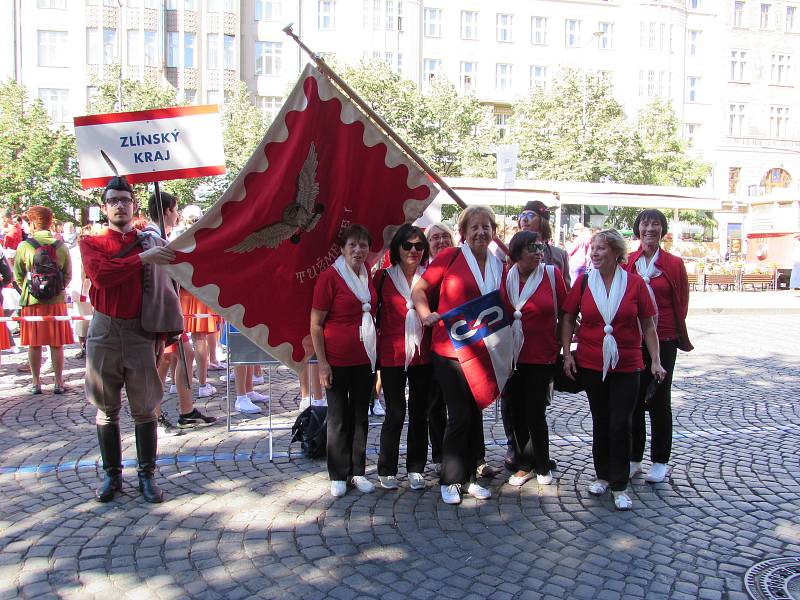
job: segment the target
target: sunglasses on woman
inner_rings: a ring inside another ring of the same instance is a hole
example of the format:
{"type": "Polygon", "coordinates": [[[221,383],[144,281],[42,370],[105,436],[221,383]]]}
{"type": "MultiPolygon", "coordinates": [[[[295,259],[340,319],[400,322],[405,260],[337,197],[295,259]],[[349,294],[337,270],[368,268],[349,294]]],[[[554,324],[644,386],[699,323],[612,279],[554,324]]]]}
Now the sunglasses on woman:
{"type": "Polygon", "coordinates": [[[536,253],[544,253],[546,245],[545,243],[536,241],[538,242],[531,242],[527,244],[528,251],[536,253]]]}
{"type": "Polygon", "coordinates": [[[406,251],[410,251],[412,248],[419,252],[424,251],[425,247],[424,242],[415,242],[405,241],[401,243],[401,248],[406,251]]]}
{"type": "Polygon", "coordinates": [[[533,211],[524,211],[519,214],[518,219],[520,220],[524,219],[529,220],[531,220],[537,216],[537,214],[533,211]]]}

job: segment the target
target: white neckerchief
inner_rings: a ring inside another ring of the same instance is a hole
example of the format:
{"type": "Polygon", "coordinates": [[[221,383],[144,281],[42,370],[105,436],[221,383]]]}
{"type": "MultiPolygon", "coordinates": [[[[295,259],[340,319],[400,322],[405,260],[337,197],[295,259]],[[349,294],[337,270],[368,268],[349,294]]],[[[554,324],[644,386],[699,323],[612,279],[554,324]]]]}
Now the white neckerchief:
{"type": "Polygon", "coordinates": [[[656,309],[656,314],[654,317],[654,324],[657,325],[658,315],[658,310],[654,293],[650,283],[652,279],[663,274],[656,266],[657,259],[659,258],[660,249],[657,250],[648,264],[645,254],[643,252],[636,261],[635,265],[637,272],[643,279],[653,303],[653,305],[656,309]]]}
{"type": "Polygon", "coordinates": [[[502,262],[495,256],[487,250],[484,270],[486,275],[482,276],[477,261],[468,245],[462,243],[461,250],[477,284],[482,296],[496,290],[500,287],[502,268],[502,262]]]}
{"type": "Polygon", "coordinates": [[[588,273],[588,286],[593,296],[596,305],[605,323],[602,353],[603,351],[603,374],[602,379],[604,380],[610,367],[615,368],[619,359],[617,343],[613,335],[613,328],[611,324],[618,310],[627,286],[627,272],[618,266],[617,266],[608,295],[600,271],[595,269],[588,273]]]}
{"type": "Polygon", "coordinates": [[[421,277],[425,270],[418,266],[413,276],[410,287],[405,274],[399,265],[394,265],[386,269],[386,273],[391,279],[396,289],[405,301],[407,310],[405,318],[405,369],[407,370],[416,353],[419,351],[423,335],[423,326],[411,300],[411,290],[421,277]]]}
{"type": "Polygon", "coordinates": [[[518,268],[516,264],[508,271],[506,279],[506,288],[509,299],[514,309],[513,317],[512,330],[513,347],[514,351],[513,358],[513,364],[515,367],[524,342],[524,334],[521,320],[523,307],[538,288],[543,279],[544,268],[541,262],[535,271],[531,273],[521,291],[520,290],[520,278],[518,268]]]}
{"type": "Polygon", "coordinates": [[[366,268],[363,264],[358,277],[346,263],[343,255],[340,255],[333,264],[333,268],[338,272],[348,287],[362,304],[362,323],[360,327],[360,336],[370,361],[373,373],[375,369],[377,354],[377,336],[371,310],[368,273],[366,268]]]}

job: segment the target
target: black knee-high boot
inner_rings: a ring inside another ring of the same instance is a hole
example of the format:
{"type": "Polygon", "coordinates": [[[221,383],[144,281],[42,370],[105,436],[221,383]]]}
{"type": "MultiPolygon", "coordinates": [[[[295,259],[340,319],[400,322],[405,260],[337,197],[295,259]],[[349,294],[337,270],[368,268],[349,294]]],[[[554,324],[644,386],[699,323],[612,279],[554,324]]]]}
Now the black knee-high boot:
{"type": "Polygon", "coordinates": [[[139,488],[145,500],[151,503],[159,503],[163,501],[163,493],[154,479],[157,450],[157,422],[137,424],[135,429],[137,453],[139,468],[138,467],[139,488]]]}
{"type": "Polygon", "coordinates": [[[105,473],[105,477],[96,491],[96,497],[99,502],[108,502],[113,499],[114,495],[122,490],[122,454],[119,424],[108,424],[106,425],[97,425],[97,433],[102,462],[102,467],[105,473]]]}

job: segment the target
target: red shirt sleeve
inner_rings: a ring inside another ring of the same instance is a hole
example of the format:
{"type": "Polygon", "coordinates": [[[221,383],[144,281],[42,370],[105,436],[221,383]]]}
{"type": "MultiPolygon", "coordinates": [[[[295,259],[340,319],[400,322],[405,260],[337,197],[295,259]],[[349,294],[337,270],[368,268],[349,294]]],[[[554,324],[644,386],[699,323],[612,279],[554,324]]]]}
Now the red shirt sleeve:
{"type": "Polygon", "coordinates": [[[333,302],[334,282],[333,278],[320,276],[315,285],[312,300],[312,308],[321,311],[329,312],[333,302]]]}
{"type": "Polygon", "coordinates": [[[88,236],[79,242],[85,275],[90,279],[93,286],[100,288],[108,288],[118,286],[132,281],[141,279],[143,266],[138,255],[142,250],[140,246],[134,248],[128,256],[121,258],[112,258],[113,254],[96,242],[100,241],[88,236]]]}

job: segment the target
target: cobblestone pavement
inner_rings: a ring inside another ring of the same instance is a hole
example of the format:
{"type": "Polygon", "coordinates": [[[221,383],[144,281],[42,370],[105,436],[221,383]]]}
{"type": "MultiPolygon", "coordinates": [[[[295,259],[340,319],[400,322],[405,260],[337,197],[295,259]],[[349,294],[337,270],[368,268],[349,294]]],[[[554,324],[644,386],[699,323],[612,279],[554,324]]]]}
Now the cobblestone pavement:
{"type": "MultiPolygon", "coordinates": [[[[558,395],[549,412],[553,454],[560,466],[553,486],[508,487],[505,473],[491,480],[492,499],[481,502],[467,497],[460,507],[443,505],[431,471],[425,492],[408,490],[402,469],[400,491],[350,492],[341,500],[330,497],[324,463],[287,454],[288,432],[277,433],[274,462],[268,461],[268,444],[263,432],[229,432],[223,424],[161,441],[158,477],[168,500],[162,505],[145,505],[133,485],[135,471],[127,467],[124,496],[104,506],[92,500],[99,476],[92,412],[83,399],[81,362],[68,359],[69,394],[52,396],[52,375],[45,377],[45,395],[32,397],[25,392],[30,379],[15,372],[20,355],[5,354],[0,376],[0,598],[304,598],[605,598],[746,598],[742,576],[753,563],[771,557],[800,555],[800,427],[798,344],[800,329],[796,315],[692,315],[689,324],[697,351],[679,356],[674,393],[675,439],[672,477],[653,486],[638,476],[632,484],[633,511],[615,512],[610,494],[598,499],[585,492],[593,476],[590,453],[591,425],[584,396],[558,395]]],[[[272,392],[276,415],[290,422],[296,413],[296,386],[288,371],[277,371],[272,392]]],[[[504,452],[501,424],[486,422],[490,461],[500,466],[504,452]]],[[[197,405],[211,414],[223,415],[225,386],[217,381],[218,395],[197,405]]],[[[375,458],[378,427],[371,428],[367,475],[377,481],[375,458]]],[[[123,426],[126,461],[134,458],[131,425],[126,415],[123,426]]],[[[173,395],[165,403],[175,416],[173,395]]]]}

